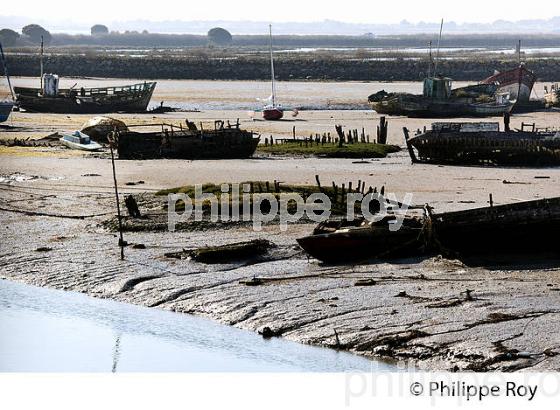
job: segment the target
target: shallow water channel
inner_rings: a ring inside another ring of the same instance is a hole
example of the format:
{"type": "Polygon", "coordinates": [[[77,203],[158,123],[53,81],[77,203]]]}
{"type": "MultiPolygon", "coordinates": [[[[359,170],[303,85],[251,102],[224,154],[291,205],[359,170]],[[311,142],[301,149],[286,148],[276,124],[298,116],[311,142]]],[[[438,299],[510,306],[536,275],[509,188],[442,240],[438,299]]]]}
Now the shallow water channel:
{"type": "Polygon", "coordinates": [[[42,288],[0,280],[0,371],[9,372],[286,372],[396,371],[396,366],[373,361],[354,355],[329,349],[308,346],[276,338],[266,340],[254,333],[219,324],[207,319],[107,300],[96,299],[82,294],[42,288]]]}

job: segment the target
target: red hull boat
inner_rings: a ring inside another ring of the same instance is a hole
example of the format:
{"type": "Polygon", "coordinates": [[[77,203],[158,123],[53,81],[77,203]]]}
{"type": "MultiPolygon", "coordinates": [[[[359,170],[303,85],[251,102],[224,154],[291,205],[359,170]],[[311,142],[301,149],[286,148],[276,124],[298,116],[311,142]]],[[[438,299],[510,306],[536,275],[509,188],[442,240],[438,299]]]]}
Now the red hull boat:
{"type": "Polygon", "coordinates": [[[276,104],[276,97],[275,80],[274,67],[272,47],[272,33],[271,26],[269,26],[270,32],[270,54],[271,76],[271,95],[269,100],[271,103],[263,108],[262,115],[264,120],[280,120],[283,116],[283,111],[280,106],[276,104]]]}
{"type": "Polygon", "coordinates": [[[510,93],[510,99],[523,103],[525,103],[529,101],[533,86],[536,80],[535,74],[531,71],[525,68],[524,65],[521,65],[514,69],[503,72],[499,72],[492,76],[487,78],[480,83],[485,84],[492,84],[497,83],[499,87],[498,91],[510,93]]]}
{"type": "Polygon", "coordinates": [[[282,110],[276,107],[272,107],[274,108],[267,108],[263,109],[262,113],[265,120],[279,120],[283,117],[283,113],[284,114],[282,110]]]}

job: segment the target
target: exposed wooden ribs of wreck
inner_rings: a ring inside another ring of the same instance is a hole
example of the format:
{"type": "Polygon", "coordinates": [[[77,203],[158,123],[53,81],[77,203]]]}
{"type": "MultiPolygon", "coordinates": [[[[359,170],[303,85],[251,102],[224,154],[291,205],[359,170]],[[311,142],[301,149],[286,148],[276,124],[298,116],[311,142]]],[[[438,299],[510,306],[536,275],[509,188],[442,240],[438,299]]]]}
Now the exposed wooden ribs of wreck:
{"type": "Polygon", "coordinates": [[[440,123],[434,123],[431,130],[420,132],[410,138],[408,129],[404,129],[406,143],[413,162],[433,164],[466,165],[550,166],[560,164],[560,131],[552,130],[539,130],[533,126],[531,130],[499,131],[499,123],[448,123],[444,125],[440,123]]]}
{"type": "Polygon", "coordinates": [[[117,147],[118,154],[120,159],[156,159],[160,158],[181,159],[217,159],[248,158],[254,154],[260,138],[253,133],[239,128],[239,122],[232,125],[228,121],[227,125],[222,121],[215,121],[213,129],[197,128],[194,123],[187,121],[187,127],[165,124],[129,125],[127,130],[114,133],[112,138],[117,147]],[[140,127],[152,129],[144,132],[138,131],[140,127]],[[154,131],[154,126],[161,129],[154,131]]]}

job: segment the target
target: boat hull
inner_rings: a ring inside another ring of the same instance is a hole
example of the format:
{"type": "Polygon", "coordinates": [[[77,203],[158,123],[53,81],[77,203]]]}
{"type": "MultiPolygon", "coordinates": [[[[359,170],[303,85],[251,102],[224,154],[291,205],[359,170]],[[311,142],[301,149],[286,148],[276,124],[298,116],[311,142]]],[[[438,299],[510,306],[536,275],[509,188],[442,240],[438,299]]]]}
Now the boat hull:
{"type": "Polygon", "coordinates": [[[117,134],[117,149],[120,159],[158,159],[162,158],[177,159],[240,159],[252,157],[259,142],[259,138],[255,138],[251,132],[235,129],[226,129],[211,131],[192,131],[188,130],[172,132],[168,130],[161,132],[151,132],[145,133],[128,131],[117,134]]]}
{"type": "Polygon", "coordinates": [[[408,95],[397,95],[379,101],[371,102],[372,107],[378,114],[395,115],[400,115],[419,118],[440,118],[463,117],[483,117],[504,116],[502,114],[511,112],[514,103],[506,103],[502,104],[492,103],[487,103],[465,102],[449,100],[436,100],[420,96],[408,95]]]}
{"type": "Polygon", "coordinates": [[[82,144],[74,143],[70,141],[64,139],[64,137],[60,138],[60,142],[64,145],[71,149],[89,151],[96,151],[101,149],[102,147],[101,145],[93,141],[92,141],[88,144],[82,144]]]}
{"type": "Polygon", "coordinates": [[[371,259],[379,257],[396,257],[408,253],[416,253],[420,245],[411,243],[419,234],[419,230],[403,229],[391,233],[387,227],[378,227],[373,229],[368,226],[322,234],[317,234],[297,239],[298,244],[310,255],[326,263],[338,263],[371,259]],[[411,245],[402,246],[407,243],[411,245]]]}
{"type": "Polygon", "coordinates": [[[534,73],[523,66],[521,66],[514,69],[499,73],[489,77],[480,82],[483,84],[498,84],[498,91],[504,93],[509,93],[510,99],[515,100],[520,103],[528,103],[531,95],[532,90],[537,78],[534,73]]]}
{"type": "Polygon", "coordinates": [[[560,135],[553,132],[510,132],[488,131],[470,132],[448,131],[434,131],[431,130],[408,139],[409,152],[414,149],[411,154],[414,162],[437,164],[457,165],[510,166],[549,166],[560,165],[560,135]]]}
{"type": "Polygon", "coordinates": [[[270,109],[265,109],[262,111],[264,119],[270,121],[279,120],[283,118],[283,110],[276,108],[272,108],[270,109]]]}
{"type": "Polygon", "coordinates": [[[441,244],[448,250],[463,256],[478,256],[511,255],[532,253],[539,254],[560,255],[560,249],[557,242],[557,234],[560,230],[560,198],[552,198],[466,210],[433,215],[433,227],[441,244]]]}
{"type": "MultiPolygon", "coordinates": [[[[406,257],[438,253],[471,261],[501,259],[505,255],[509,261],[513,256],[529,254],[558,257],[560,250],[557,241],[557,234],[560,229],[560,198],[552,198],[460,211],[426,215],[421,220],[420,225],[422,229],[401,229],[394,231],[385,228],[369,227],[316,234],[298,239],[298,243],[312,256],[324,262],[333,263],[355,261],[393,256],[406,257]]],[[[528,261],[525,255],[524,263],[528,261]]]]}
{"type": "Polygon", "coordinates": [[[4,101],[0,102],[0,123],[7,121],[12,111],[14,104],[13,102],[9,101],[4,101]]]}
{"type": "Polygon", "coordinates": [[[147,108],[156,85],[155,81],[150,83],[141,83],[128,86],[100,88],[91,88],[80,90],[60,90],[56,96],[48,96],[40,95],[40,90],[35,88],[14,87],[19,107],[29,112],[52,113],[95,114],[101,114],[118,112],[135,113],[145,112],[147,108]]]}

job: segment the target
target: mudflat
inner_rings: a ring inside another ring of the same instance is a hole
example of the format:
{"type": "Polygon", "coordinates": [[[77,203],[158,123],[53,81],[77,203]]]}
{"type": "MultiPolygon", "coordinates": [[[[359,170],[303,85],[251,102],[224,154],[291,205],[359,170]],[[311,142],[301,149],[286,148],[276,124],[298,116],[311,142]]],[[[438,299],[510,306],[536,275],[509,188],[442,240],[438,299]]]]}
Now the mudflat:
{"type": "MultiPolygon", "coordinates": [[[[203,231],[155,231],[125,232],[125,259],[120,261],[117,233],[107,227],[106,221],[115,217],[111,162],[106,152],[92,154],[55,147],[0,147],[0,215],[3,237],[0,246],[0,277],[36,285],[83,292],[89,295],[209,317],[220,322],[305,343],[347,350],[361,355],[396,360],[410,360],[417,366],[432,369],[513,370],[560,370],[560,263],[532,258],[511,264],[470,266],[435,255],[429,258],[382,261],[341,266],[324,265],[308,257],[298,248],[295,239],[313,231],[310,224],[290,225],[285,233],[272,223],[258,233],[246,225],[230,226],[217,224],[203,231]],[[222,264],[204,264],[188,259],[169,258],[166,254],[207,245],[225,244],[259,238],[271,240],[279,250],[268,259],[222,264]],[[267,279],[258,286],[247,286],[246,281],[255,277],[267,279]]],[[[156,190],[190,184],[264,180],[313,185],[318,174],[324,184],[361,181],[402,197],[410,191],[416,204],[428,203],[438,211],[486,206],[490,192],[495,204],[560,196],[560,169],[457,167],[411,164],[405,149],[380,160],[323,159],[258,155],[248,160],[183,161],[178,160],[116,161],[120,195],[132,194],[139,199],[141,213],[165,213],[153,195],[156,190]]],[[[334,131],[334,124],[362,130],[373,138],[380,117],[372,111],[301,111],[297,117],[277,122],[266,122],[250,118],[245,110],[207,110],[199,112],[179,112],[161,115],[113,115],[129,123],[196,121],[212,125],[214,120],[241,120],[241,126],[265,137],[284,138],[291,136],[294,125],[298,136],[334,131]]],[[[91,116],[15,113],[0,133],[0,138],[37,138],[53,132],[73,131],[91,116]]],[[[413,130],[430,125],[430,120],[389,117],[389,143],[403,146],[402,126],[413,130]]],[[[512,128],[528,121],[542,127],[560,125],[560,113],[543,112],[513,116],[512,128]]]]}

